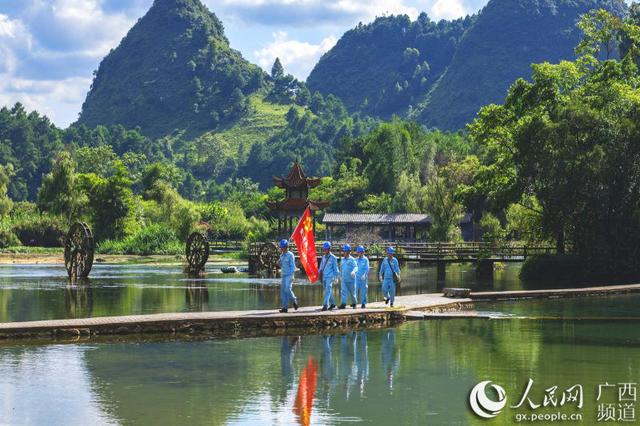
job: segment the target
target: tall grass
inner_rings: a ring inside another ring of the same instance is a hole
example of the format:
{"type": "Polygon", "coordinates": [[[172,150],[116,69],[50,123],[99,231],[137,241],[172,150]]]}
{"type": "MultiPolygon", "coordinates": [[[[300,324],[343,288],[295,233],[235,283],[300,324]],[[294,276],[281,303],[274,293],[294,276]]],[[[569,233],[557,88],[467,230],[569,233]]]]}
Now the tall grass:
{"type": "Polygon", "coordinates": [[[98,252],[105,254],[131,254],[138,255],[167,254],[182,254],[184,251],[184,242],[179,240],[173,230],[159,224],[151,224],[128,236],[121,240],[104,240],[98,247],[98,252]]]}

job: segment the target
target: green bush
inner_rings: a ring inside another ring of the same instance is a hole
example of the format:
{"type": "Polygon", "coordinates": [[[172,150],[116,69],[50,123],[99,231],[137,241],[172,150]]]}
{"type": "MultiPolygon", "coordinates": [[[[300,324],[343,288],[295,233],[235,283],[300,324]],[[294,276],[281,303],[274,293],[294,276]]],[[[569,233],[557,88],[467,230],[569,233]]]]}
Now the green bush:
{"type": "Polygon", "coordinates": [[[584,281],[583,269],[581,263],[577,257],[572,255],[550,255],[540,255],[527,258],[522,267],[520,273],[520,277],[523,281],[532,282],[573,283],[584,281]]]}
{"type": "Polygon", "coordinates": [[[482,240],[488,243],[497,244],[504,240],[506,236],[506,233],[501,224],[498,218],[490,213],[485,213],[482,217],[479,223],[482,234],[482,240]]]}
{"type": "Polygon", "coordinates": [[[145,227],[121,240],[106,240],[99,245],[98,252],[106,254],[135,254],[140,255],[163,254],[181,254],[184,250],[184,243],[178,240],[176,234],[165,226],[157,224],[153,224],[145,227]]]}
{"type": "Polygon", "coordinates": [[[9,247],[18,246],[20,245],[20,241],[16,235],[9,229],[0,229],[0,248],[4,248],[9,247]]]}
{"type": "Polygon", "coordinates": [[[31,215],[20,219],[13,224],[11,230],[17,237],[23,245],[28,246],[51,247],[62,247],[68,228],[66,221],[56,217],[45,215],[31,215]]]}

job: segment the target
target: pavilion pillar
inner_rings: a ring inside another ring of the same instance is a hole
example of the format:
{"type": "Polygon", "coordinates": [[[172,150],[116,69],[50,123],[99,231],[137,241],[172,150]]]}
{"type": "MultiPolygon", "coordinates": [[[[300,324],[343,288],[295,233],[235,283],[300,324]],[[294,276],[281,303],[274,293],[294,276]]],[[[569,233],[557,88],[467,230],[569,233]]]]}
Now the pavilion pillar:
{"type": "Polygon", "coordinates": [[[311,210],[312,224],[312,229],[314,238],[315,240],[316,234],[316,214],[315,210],[313,210],[309,209],[311,210]]]}

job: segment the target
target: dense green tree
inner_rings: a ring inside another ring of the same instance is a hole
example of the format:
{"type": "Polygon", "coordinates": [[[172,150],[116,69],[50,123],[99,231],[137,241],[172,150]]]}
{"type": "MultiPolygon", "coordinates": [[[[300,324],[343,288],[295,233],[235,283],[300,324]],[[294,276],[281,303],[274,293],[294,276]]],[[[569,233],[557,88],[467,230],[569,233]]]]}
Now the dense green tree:
{"type": "Polygon", "coordinates": [[[541,207],[540,224],[543,232],[555,238],[559,253],[569,250],[581,259],[586,274],[592,279],[598,276],[624,280],[640,276],[640,221],[638,215],[640,204],[640,146],[637,142],[640,138],[640,80],[635,62],[640,42],[638,27],[613,19],[605,12],[597,12],[584,18],[580,27],[606,29],[602,32],[588,30],[584,41],[577,49],[579,56],[575,62],[563,62],[557,65],[545,64],[533,65],[533,82],[518,80],[511,88],[504,105],[484,107],[470,129],[472,138],[483,147],[485,165],[479,173],[479,182],[494,201],[506,207],[528,196],[535,196],[541,207]],[[632,41],[632,45],[622,60],[601,58],[601,48],[622,35],[632,41]]]}
{"type": "Polygon", "coordinates": [[[52,163],[51,159],[64,147],[61,141],[61,131],[54,126],[47,117],[42,116],[35,112],[28,113],[20,103],[16,103],[13,108],[0,107],[0,164],[12,164],[15,173],[9,184],[8,191],[10,197],[15,200],[35,200],[43,176],[51,170],[52,163]]]}
{"type": "Polygon", "coordinates": [[[272,66],[271,72],[271,76],[272,80],[276,81],[284,77],[285,75],[284,68],[279,58],[276,58],[272,66]]]}
{"type": "Polygon", "coordinates": [[[127,234],[128,230],[136,226],[133,214],[134,197],[131,187],[132,183],[123,164],[117,160],[115,167],[115,173],[111,176],[105,178],[92,174],[83,174],[78,176],[79,186],[86,192],[88,199],[88,209],[92,224],[95,237],[99,241],[106,239],[121,238],[127,234]]]}
{"type": "Polygon", "coordinates": [[[361,161],[357,159],[351,159],[348,164],[342,164],[339,168],[339,172],[335,178],[327,177],[322,180],[322,184],[318,187],[313,189],[310,198],[314,199],[331,201],[330,210],[340,212],[354,212],[358,210],[358,204],[364,200],[368,186],[368,180],[362,173],[362,168],[361,161]]]}
{"type": "Polygon", "coordinates": [[[38,208],[42,211],[66,217],[70,221],[79,217],[82,209],[87,200],[77,184],[76,165],[69,152],[63,151],[57,155],[51,172],[46,175],[43,180],[42,185],[38,193],[38,208]]]}
{"type": "Polygon", "coordinates": [[[13,207],[13,201],[9,198],[8,193],[8,189],[11,177],[13,174],[13,169],[12,165],[4,166],[0,165],[0,219],[3,218],[9,214],[13,207]]]}
{"type": "Polygon", "coordinates": [[[463,213],[463,206],[456,200],[455,193],[455,185],[450,181],[440,176],[436,176],[422,188],[421,205],[424,210],[429,213],[432,219],[432,225],[429,231],[429,238],[433,241],[455,241],[460,239],[460,231],[458,225],[463,213]]]}
{"type": "Polygon", "coordinates": [[[422,160],[423,156],[431,157],[432,151],[425,133],[416,123],[404,122],[396,118],[392,122],[379,124],[365,139],[362,149],[363,154],[366,160],[365,174],[369,180],[371,192],[377,193],[384,192],[392,194],[397,191],[400,178],[403,173],[414,175],[426,166],[422,160]]]}
{"type": "Polygon", "coordinates": [[[112,147],[108,145],[100,145],[96,146],[87,146],[79,147],[74,153],[74,157],[77,164],[77,171],[80,173],[94,173],[100,176],[111,176],[114,172],[114,162],[118,159],[118,155],[114,152],[112,147]]]}

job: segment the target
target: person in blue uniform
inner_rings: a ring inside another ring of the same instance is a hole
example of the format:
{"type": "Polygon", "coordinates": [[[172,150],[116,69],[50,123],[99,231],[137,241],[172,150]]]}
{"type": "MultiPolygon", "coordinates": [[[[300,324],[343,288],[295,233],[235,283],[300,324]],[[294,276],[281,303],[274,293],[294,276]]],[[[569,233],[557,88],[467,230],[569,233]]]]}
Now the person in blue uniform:
{"type": "Polygon", "coordinates": [[[296,270],[294,254],[289,249],[289,243],[287,239],[283,239],[278,243],[281,251],[280,261],[281,273],[281,295],[282,307],[280,310],[281,313],[287,313],[288,311],[289,301],[293,302],[293,308],[297,311],[298,307],[297,299],[292,290],[295,268],[296,270]]]}
{"type": "Polygon", "coordinates": [[[341,301],[340,310],[345,308],[349,298],[351,302],[351,307],[355,309],[357,301],[356,296],[355,280],[358,269],[356,260],[351,255],[351,248],[349,244],[345,244],[343,247],[343,258],[341,261],[341,301]]]}
{"type": "Polygon", "coordinates": [[[361,302],[361,308],[365,308],[367,303],[368,281],[368,275],[370,267],[368,258],[365,255],[365,248],[360,244],[356,249],[357,256],[356,260],[357,264],[356,285],[357,291],[358,296],[361,302]]]}
{"type": "Polygon", "coordinates": [[[323,304],[322,311],[332,310],[336,307],[333,295],[332,287],[333,283],[339,279],[339,270],[337,258],[331,251],[331,243],[327,241],[323,243],[323,255],[319,269],[322,279],[322,283],[324,290],[323,304]]]}
{"type": "Polygon", "coordinates": [[[394,252],[393,247],[388,247],[387,252],[387,256],[381,263],[379,274],[379,279],[382,283],[382,288],[385,299],[385,305],[390,302],[390,306],[393,307],[395,298],[396,287],[393,276],[394,272],[400,277],[400,270],[398,260],[393,256],[394,252]]]}

